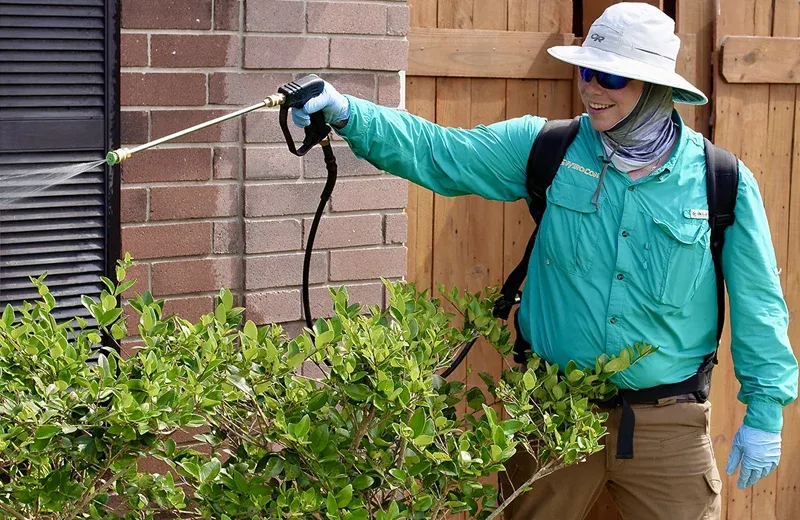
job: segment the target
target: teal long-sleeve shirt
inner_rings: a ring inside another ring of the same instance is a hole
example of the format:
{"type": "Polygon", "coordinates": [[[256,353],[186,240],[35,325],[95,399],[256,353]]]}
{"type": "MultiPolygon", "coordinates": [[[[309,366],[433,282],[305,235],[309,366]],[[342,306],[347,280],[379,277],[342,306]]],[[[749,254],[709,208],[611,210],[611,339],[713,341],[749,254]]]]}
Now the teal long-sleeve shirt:
{"type": "MultiPolygon", "coordinates": [[[[716,284],[709,243],[703,136],[685,126],[675,111],[673,118],[679,129],[679,139],[666,163],[644,178],[634,181],[610,164],[596,206],[591,200],[599,181],[604,153],[599,136],[584,113],[577,136],[568,150],[547,195],[548,204],[530,262],[519,311],[520,331],[538,355],[564,368],[570,359],[584,367],[594,367],[596,356],[612,355],[639,340],[658,346],[659,350],[615,377],[617,386],[633,390],[683,381],[695,373],[704,358],[715,350],[717,319],[716,284]]],[[[445,128],[413,115],[348,96],[351,118],[339,132],[356,155],[381,169],[446,196],[474,194],[496,201],[528,200],[525,182],[527,161],[533,141],[547,119],[526,116],[472,129],[445,128]]],[[[735,223],[727,230],[722,263],[729,297],[734,371],[742,386],[737,398],[747,405],[745,424],[776,433],[782,428],[782,407],[797,398],[798,366],[788,339],[788,316],[765,211],[755,178],[741,161],[735,223]]]]}

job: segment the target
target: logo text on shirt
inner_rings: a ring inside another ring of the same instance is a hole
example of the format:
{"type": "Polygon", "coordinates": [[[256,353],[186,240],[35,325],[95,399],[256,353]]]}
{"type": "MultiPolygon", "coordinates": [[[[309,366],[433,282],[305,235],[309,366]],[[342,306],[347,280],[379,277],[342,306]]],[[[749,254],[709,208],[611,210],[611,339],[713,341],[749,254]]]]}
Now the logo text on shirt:
{"type": "Polygon", "coordinates": [[[599,178],[599,173],[593,171],[585,167],[570,161],[566,160],[562,160],[561,165],[577,171],[585,175],[595,178],[599,178]]]}

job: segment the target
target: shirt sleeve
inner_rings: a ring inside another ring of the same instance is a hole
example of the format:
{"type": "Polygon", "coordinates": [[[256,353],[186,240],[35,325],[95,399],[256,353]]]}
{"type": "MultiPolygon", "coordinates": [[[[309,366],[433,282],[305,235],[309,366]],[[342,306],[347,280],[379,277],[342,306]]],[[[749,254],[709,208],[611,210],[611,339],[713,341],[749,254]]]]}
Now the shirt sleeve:
{"type": "Polygon", "coordinates": [[[722,258],[730,305],[731,329],[732,338],[731,347],[735,374],[741,385],[738,399],[747,405],[745,424],[765,431],[778,432],[782,429],[782,408],[796,399],[798,391],[798,364],[788,338],[788,311],[781,288],[780,277],[763,202],[754,176],[744,164],[739,162],[740,176],[734,222],[726,232],[722,258]]]}
{"type": "Polygon", "coordinates": [[[350,117],[346,125],[337,131],[349,145],[357,157],[364,159],[380,169],[425,187],[443,196],[475,194],[491,200],[514,201],[528,197],[525,182],[527,161],[534,139],[547,120],[539,117],[525,116],[489,125],[479,125],[472,129],[450,128],[441,126],[404,111],[382,107],[351,96],[346,96],[350,104],[350,117]]]}

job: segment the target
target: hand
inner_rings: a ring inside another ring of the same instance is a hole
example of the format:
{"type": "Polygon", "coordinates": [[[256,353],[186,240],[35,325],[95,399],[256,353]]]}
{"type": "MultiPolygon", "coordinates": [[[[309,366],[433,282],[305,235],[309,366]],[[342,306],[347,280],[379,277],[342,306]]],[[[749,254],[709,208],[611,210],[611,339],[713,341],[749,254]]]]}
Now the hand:
{"type": "Polygon", "coordinates": [[[294,123],[300,127],[307,127],[310,123],[310,119],[309,115],[318,111],[321,109],[325,117],[325,121],[330,124],[338,123],[345,121],[349,118],[349,101],[342,95],[329,83],[325,80],[323,92],[308,101],[303,108],[292,108],[292,118],[294,123]]]}
{"type": "Polygon", "coordinates": [[[750,427],[743,424],[734,437],[731,451],[726,470],[728,475],[732,475],[741,461],[741,467],[738,482],[739,489],[744,489],[753,485],[773,471],[778,465],[781,452],[781,433],[773,433],[750,427]]]}

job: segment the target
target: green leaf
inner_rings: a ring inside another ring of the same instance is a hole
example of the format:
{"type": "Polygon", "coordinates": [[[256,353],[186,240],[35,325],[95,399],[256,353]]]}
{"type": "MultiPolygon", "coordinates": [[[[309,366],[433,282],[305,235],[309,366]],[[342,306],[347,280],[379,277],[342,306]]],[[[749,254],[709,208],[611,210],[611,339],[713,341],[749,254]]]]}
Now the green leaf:
{"type": "Polygon", "coordinates": [[[114,294],[117,296],[121,295],[123,293],[135,285],[136,281],[137,280],[127,280],[120,284],[116,289],[114,294]]]}
{"type": "Polygon", "coordinates": [[[247,337],[256,341],[258,337],[258,331],[256,326],[252,320],[248,320],[244,327],[244,332],[247,337]]]}
{"type": "Polygon", "coordinates": [[[353,495],[353,487],[350,483],[348,486],[339,491],[336,495],[336,503],[339,508],[343,508],[347,506],[351,502],[353,495]]]}
{"type": "Polygon", "coordinates": [[[225,288],[220,291],[220,296],[225,313],[233,308],[233,297],[232,293],[229,289],[225,288]]]}
{"type": "Polygon", "coordinates": [[[8,329],[12,326],[15,316],[14,310],[10,303],[5,307],[2,317],[2,321],[8,329]]]}
{"type": "Polygon", "coordinates": [[[413,432],[415,437],[421,435],[423,431],[425,424],[425,414],[423,408],[417,408],[409,422],[409,426],[410,426],[413,432]]]}
{"type": "Polygon", "coordinates": [[[61,426],[51,425],[43,425],[38,427],[35,433],[35,439],[47,439],[51,438],[62,431],[61,426]]]}
{"type": "Polygon", "coordinates": [[[531,372],[530,371],[526,371],[523,376],[523,383],[526,390],[530,391],[534,389],[535,385],[535,380],[531,372]]]}
{"type": "Polygon", "coordinates": [[[371,394],[369,387],[363,384],[352,384],[348,385],[345,385],[344,388],[345,393],[352,399],[356,401],[365,401],[371,394]]]}
{"type": "Polygon", "coordinates": [[[216,478],[220,471],[220,463],[218,459],[214,458],[208,462],[203,465],[200,469],[199,479],[202,483],[206,483],[216,478]]]}
{"type": "Polygon", "coordinates": [[[624,370],[629,365],[625,361],[619,358],[615,358],[605,364],[603,368],[603,372],[609,373],[614,372],[618,372],[624,370]]]}
{"type": "Polygon", "coordinates": [[[424,447],[429,445],[434,441],[434,437],[430,435],[419,435],[412,440],[413,444],[419,447],[424,447]]]}
{"type": "Polygon", "coordinates": [[[111,372],[108,360],[105,355],[101,353],[98,356],[98,365],[102,368],[105,378],[111,377],[111,372]]]}
{"type": "Polygon", "coordinates": [[[299,440],[305,440],[309,432],[311,423],[310,418],[308,414],[303,416],[303,417],[295,427],[294,431],[295,433],[295,437],[299,440]]]}
{"type": "Polygon", "coordinates": [[[363,490],[369,488],[374,483],[374,479],[370,476],[365,474],[361,474],[353,480],[352,485],[354,489],[359,490],[363,490]]]}

